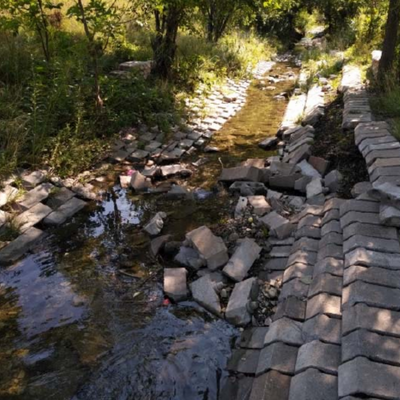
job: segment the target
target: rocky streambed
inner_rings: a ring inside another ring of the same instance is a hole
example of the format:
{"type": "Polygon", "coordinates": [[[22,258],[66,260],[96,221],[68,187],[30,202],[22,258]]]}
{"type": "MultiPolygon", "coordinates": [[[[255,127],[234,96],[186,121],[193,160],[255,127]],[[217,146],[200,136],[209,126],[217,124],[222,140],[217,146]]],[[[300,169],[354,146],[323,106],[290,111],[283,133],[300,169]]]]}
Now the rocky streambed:
{"type": "Polygon", "coordinates": [[[111,158],[114,164],[77,189],[71,183],[69,189],[85,200],[96,198],[74,217],[46,227],[47,237],[32,248],[32,253],[2,271],[0,279],[1,325],[0,348],[1,356],[0,397],[8,398],[107,399],[218,399],[227,374],[225,366],[242,325],[269,326],[270,316],[275,313],[281,284],[279,277],[262,282],[258,280],[274,242],[269,235],[276,225],[262,220],[278,212],[281,218],[290,217],[301,208],[306,196],[293,192],[295,186],[267,188],[265,179],[271,180],[271,167],[274,176],[288,182],[302,181],[304,187],[311,182],[298,167],[290,171],[273,158],[280,150],[257,145],[278,131],[295,82],[297,69],[284,59],[271,70],[261,68],[257,79],[247,89],[247,98],[239,99],[242,105],[204,142],[205,129],[198,138],[195,130],[185,133],[185,138],[176,131],[174,147],[159,147],[160,133],[148,131],[135,140],[136,131],[127,132],[116,145],[111,158]],[[190,150],[200,140],[197,152],[190,150]]]}

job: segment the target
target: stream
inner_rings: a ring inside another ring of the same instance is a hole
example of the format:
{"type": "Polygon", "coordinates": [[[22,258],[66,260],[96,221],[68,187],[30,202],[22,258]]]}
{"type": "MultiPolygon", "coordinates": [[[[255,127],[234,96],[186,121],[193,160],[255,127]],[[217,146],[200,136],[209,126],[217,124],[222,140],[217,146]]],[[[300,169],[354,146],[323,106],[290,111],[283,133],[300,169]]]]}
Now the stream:
{"type": "MultiPolygon", "coordinates": [[[[172,240],[182,241],[187,232],[202,225],[211,227],[221,225],[231,216],[232,204],[227,191],[215,189],[221,166],[230,167],[249,158],[265,158],[272,154],[256,146],[262,140],[277,133],[288,100],[275,100],[274,95],[294,89],[294,81],[289,79],[274,84],[275,90],[268,90],[257,80],[250,86],[246,105],[213,138],[210,145],[219,147],[221,152],[201,155],[209,162],[195,170],[187,185],[189,189],[201,188],[210,192],[208,197],[172,202],[161,195],[136,195],[114,183],[118,175],[110,173],[110,180],[103,185],[106,192],[102,201],[90,204],[86,209],[61,227],[51,230],[47,238],[23,259],[11,267],[0,270],[0,399],[93,400],[107,399],[162,400],[217,400],[227,374],[225,368],[232,346],[241,332],[223,320],[216,318],[190,300],[176,305],[165,302],[162,288],[162,267],[173,265],[171,260],[154,259],[149,252],[149,237],[140,229],[156,211],[165,211],[169,216],[163,234],[172,234],[172,240]]],[[[286,63],[277,63],[269,75],[280,75],[296,70],[286,63]]],[[[190,161],[200,158],[198,153],[190,161]]]]}

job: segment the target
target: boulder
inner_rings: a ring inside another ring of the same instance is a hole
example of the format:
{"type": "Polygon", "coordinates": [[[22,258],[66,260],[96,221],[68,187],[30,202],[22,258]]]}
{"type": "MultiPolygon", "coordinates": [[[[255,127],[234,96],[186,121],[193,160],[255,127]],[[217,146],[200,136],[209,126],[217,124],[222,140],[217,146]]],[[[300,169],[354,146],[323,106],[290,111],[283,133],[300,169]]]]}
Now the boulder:
{"type": "Polygon", "coordinates": [[[177,255],[175,256],[174,261],[185,267],[186,267],[190,268],[194,270],[198,270],[202,267],[205,266],[205,260],[201,258],[199,253],[194,249],[190,247],[188,247],[182,246],[179,251],[177,255]]]}
{"type": "Polygon", "coordinates": [[[255,241],[256,240],[246,238],[242,240],[227,264],[224,268],[223,272],[234,281],[239,282],[243,280],[254,263],[258,258],[262,249],[255,241]]]}
{"type": "Polygon", "coordinates": [[[261,222],[269,228],[271,236],[275,236],[280,239],[284,239],[290,236],[294,229],[294,225],[287,219],[283,217],[275,211],[260,219],[261,222]]]}
{"type": "Polygon", "coordinates": [[[187,280],[187,272],[185,268],[164,268],[164,291],[167,296],[176,302],[182,301],[187,299],[188,295],[187,280]]]}
{"type": "Polygon", "coordinates": [[[151,236],[155,236],[159,234],[162,230],[164,226],[164,220],[167,216],[166,213],[162,212],[158,212],[143,229],[151,236]]]}
{"type": "Polygon", "coordinates": [[[186,235],[186,238],[205,260],[209,269],[211,270],[215,270],[225,265],[229,261],[228,253],[227,249],[222,238],[215,236],[208,227],[203,226],[190,232],[186,235]]]}
{"type": "Polygon", "coordinates": [[[248,305],[251,300],[251,295],[254,288],[256,284],[256,278],[251,278],[236,284],[229,300],[228,305],[226,311],[226,319],[231,323],[238,326],[244,326],[251,322],[251,316],[248,305]]]}
{"type": "Polygon", "coordinates": [[[208,274],[195,281],[190,285],[192,293],[193,299],[207,310],[220,317],[221,315],[221,307],[219,298],[214,288],[213,282],[211,280],[208,274]]]}
{"type": "Polygon", "coordinates": [[[223,169],[220,178],[219,176],[219,181],[224,182],[249,181],[252,182],[259,182],[259,169],[251,166],[246,167],[242,166],[243,167],[225,168],[223,169]]]}

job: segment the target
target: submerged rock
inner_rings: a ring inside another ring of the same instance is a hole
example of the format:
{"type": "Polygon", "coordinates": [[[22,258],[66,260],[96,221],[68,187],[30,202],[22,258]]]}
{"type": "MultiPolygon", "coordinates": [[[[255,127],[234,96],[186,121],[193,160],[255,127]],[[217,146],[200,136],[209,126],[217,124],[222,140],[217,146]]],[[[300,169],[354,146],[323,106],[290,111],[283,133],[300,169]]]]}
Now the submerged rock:
{"type": "Polygon", "coordinates": [[[165,268],[164,271],[164,290],[165,294],[173,300],[177,302],[181,301],[186,300],[188,296],[187,279],[187,272],[185,268],[165,268]]]}
{"type": "Polygon", "coordinates": [[[163,212],[158,212],[151,220],[144,228],[144,229],[149,235],[154,236],[158,235],[162,230],[164,226],[164,219],[168,216],[163,212]]]}

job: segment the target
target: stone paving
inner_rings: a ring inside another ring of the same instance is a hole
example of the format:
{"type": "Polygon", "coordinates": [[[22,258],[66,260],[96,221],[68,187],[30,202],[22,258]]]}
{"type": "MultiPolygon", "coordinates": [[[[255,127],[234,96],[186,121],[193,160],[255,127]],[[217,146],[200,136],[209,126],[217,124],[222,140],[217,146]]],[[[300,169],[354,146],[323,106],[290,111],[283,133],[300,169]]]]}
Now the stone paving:
{"type": "Polygon", "coordinates": [[[344,130],[355,128],[355,142],[367,163],[371,182],[358,184],[353,191],[355,199],[342,200],[331,194],[320,204],[308,204],[290,223],[295,224],[294,233],[283,240],[277,241],[271,251],[271,258],[265,267],[269,272],[269,279],[282,279],[282,286],[276,312],[268,326],[245,330],[233,354],[237,361],[230,370],[238,373],[243,362],[247,368],[227,384],[229,399],[254,400],[313,400],[400,399],[400,247],[398,234],[400,205],[396,185],[400,183],[400,154],[398,142],[391,134],[387,123],[373,121],[359,72],[352,68],[346,68],[341,87],[349,95],[344,97],[347,109],[362,110],[364,116],[350,119],[348,111],[344,113],[344,130]],[[351,103],[353,94],[363,101],[351,103]]]}

